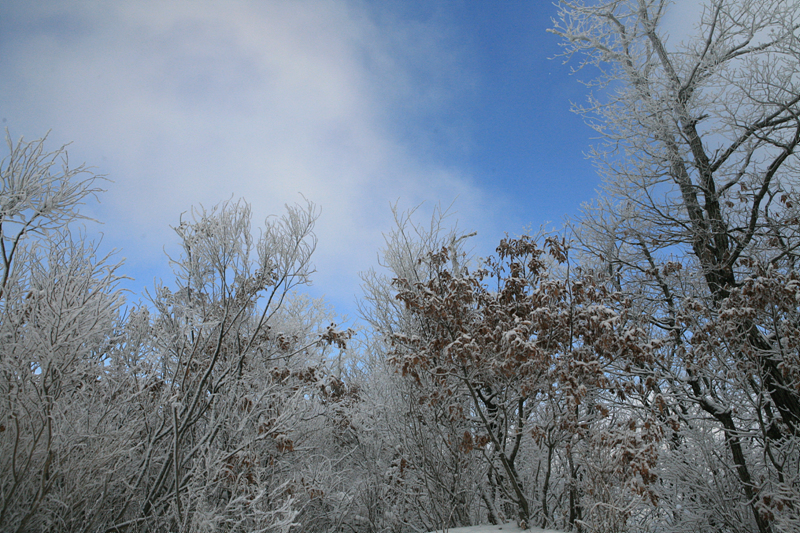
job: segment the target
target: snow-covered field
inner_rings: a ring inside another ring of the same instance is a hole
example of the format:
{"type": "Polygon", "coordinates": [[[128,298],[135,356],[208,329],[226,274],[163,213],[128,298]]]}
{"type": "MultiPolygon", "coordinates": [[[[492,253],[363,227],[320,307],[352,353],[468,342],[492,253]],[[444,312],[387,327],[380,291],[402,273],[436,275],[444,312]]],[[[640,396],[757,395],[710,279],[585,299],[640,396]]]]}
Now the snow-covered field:
{"type": "Polygon", "coordinates": [[[523,530],[514,523],[508,523],[501,525],[486,525],[466,527],[443,530],[439,530],[431,533],[520,533],[524,531],[527,533],[561,533],[554,530],[544,530],[540,528],[532,527],[527,530],[523,530]]]}

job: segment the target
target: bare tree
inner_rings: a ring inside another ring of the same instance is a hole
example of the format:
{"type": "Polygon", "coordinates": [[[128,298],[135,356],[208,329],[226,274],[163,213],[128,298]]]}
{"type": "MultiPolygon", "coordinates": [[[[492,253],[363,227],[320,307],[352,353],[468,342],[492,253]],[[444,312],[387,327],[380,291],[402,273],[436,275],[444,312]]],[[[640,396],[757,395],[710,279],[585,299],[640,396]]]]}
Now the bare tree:
{"type": "Polygon", "coordinates": [[[75,482],[91,461],[97,473],[111,467],[120,457],[113,446],[107,451],[108,436],[97,431],[94,416],[102,416],[102,409],[92,412],[110,345],[114,343],[122,297],[116,286],[119,276],[108,258],[98,258],[94,247],[71,236],[68,224],[82,217],[77,209],[81,201],[99,191],[93,186],[97,178],[82,167],[70,170],[64,149],[45,154],[44,139],[30,143],[9,141],[9,154],[0,168],[3,183],[0,195],[0,245],[3,261],[0,288],[0,504],[0,527],[5,531],[41,530],[50,528],[70,530],[70,515],[80,514],[91,523],[91,514],[109,501],[95,492],[97,476],[86,476],[85,483],[95,499],[74,498],[75,482]],[[67,514],[55,511],[61,504],[70,506],[67,514]],[[60,172],[52,172],[59,160],[62,166],[60,172]]]}
{"type": "Polygon", "coordinates": [[[44,152],[45,138],[30,142],[21,139],[15,144],[7,134],[6,138],[9,154],[0,164],[2,187],[0,191],[0,250],[2,254],[2,277],[0,281],[0,296],[2,296],[16,265],[18,269],[24,268],[24,261],[15,261],[17,253],[31,243],[32,237],[45,237],[52,233],[65,229],[69,223],[85,217],[79,212],[79,206],[88,197],[94,196],[102,190],[95,186],[95,182],[103,177],[91,173],[84,165],[70,169],[65,146],[53,152],[44,152]],[[60,164],[60,172],[52,172],[60,164]]]}
{"type": "Polygon", "coordinates": [[[182,248],[173,262],[177,288],[157,287],[149,306],[134,306],[121,313],[124,301],[117,287],[119,266],[96,256],[96,248],[70,233],[70,222],[81,218],[79,203],[99,190],[92,185],[98,177],[67,166],[64,149],[47,154],[41,142],[9,144],[10,156],[2,163],[2,191],[0,195],[3,265],[0,304],[0,524],[2,531],[254,531],[285,532],[300,524],[332,530],[347,506],[326,495],[332,487],[345,485],[322,448],[336,421],[334,415],[350,393],[328,364],[331,351],[344,349],[351,332],[337,330],[333,314],[322,304],[294,293],[295,288],[308,282],[314,269],[310,261],[316,242],[313,229],[317,214],[313,204],[288,207],[285,216],[269,218],[258,238],[251,233],[249,204],[226,202],[210,210],[196,209],[175,228],[182,248]],[[61,173],[51,172],[60,158],[64,161],[61,173]]]}
{"type": "MultiPolygon", "coordinates": [[[[652,369],[650,395],[642,396],[645,403],[669,397],[668,414],[692,430],[693,438],[711,438],[699,427],[710,422],[725,438],[686,446],[725,446],[728,457],[713,460],[708,472],[724,472],[716,488],[750,507],[750,518],[726,512],[708,514],[703,528],[728,523],[735,528],[769,531],[777,514],[768,487],[782,475],[763,461],[767,450],[797,439],[800,420],[800,393],[784,370],[798,355],[781,350],[758,321],[742,315],[735,325],[749,349],[729,345],[716,358],[696,359],[703,308],[714,321],[728,297],[762,269],[772,268],[787,273],[796,270],[799,247],[796,150],[800,137],[800,10],[796,2],[781,0],[717,0],[705,2],[702,16],[689,40],[677,42],[666,34],[664,20],[672,4],[664,0],[624,0],[594,2],[562,1],[554,32],[562,37],[567,58],[575,55],[592,91],[587,105],[575,108],[604,140],[589,153],[605,180],[601,199],[588,207],[575,233],[616,288],[630,295],[655,335],[670,339],[659,363],[652,369]],[[739,372],[742,381],[735,385],[728,380],[729,372],[739,372]]],[[[704,497],[686,485],[677,498],[690,506],[704,497]]],[[[668,519],[679,523],[690,513],[676,512],[668,519]]]]}
{"type": "Polygon", "coordinates": [[[316,322],[307,323],[285,310],[293,288],[308,281],[315,241],[312,231],[316,216],[313,205],[289,207],[285,216],[268,220],[258,241],[251,236],[249,205],[242,202],[221,204],[211,210],[197,209],[174,230],[180,238],[181,252],[173,261],[178,287],[175,292],[160,286],[151,300],[155,314],[142,325],[150,331],[143,346],[133,345],[139,354],[129,354],[127,345],[120,348],[118,364],[128,366],[134,357],[137,366],[121,370],[128,380],[137,379],[139,393],[128,399],[132,413],[128,423],[136,429],[139,446],[131,452],[134,460],[126,475],[133,497],[116,510],[111,529],[135,523],[190,532],[218,526],[230,531],[289,531],[298,512],[291,488],[302,417],[315,407],[308,402],[307,391],[316,387],[319,376],[310,352],[315,351],[322,335],[316,322]]]}

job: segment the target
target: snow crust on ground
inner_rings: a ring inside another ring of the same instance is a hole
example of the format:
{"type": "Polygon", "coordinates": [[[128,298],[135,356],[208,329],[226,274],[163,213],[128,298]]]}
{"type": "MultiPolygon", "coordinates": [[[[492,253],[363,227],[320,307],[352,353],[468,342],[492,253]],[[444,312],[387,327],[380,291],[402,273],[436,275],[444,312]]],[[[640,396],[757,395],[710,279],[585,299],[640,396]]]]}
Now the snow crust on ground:
{"type": "Polygon", "coordinates": [[[545,530],[536,527],[532,527],[527,530],[523,530],[514,523],[508,523],[501,525],[486,525],[457,528],[453,528],[444,530],[438,530],[430,533],[562,533],[554,530],[545,530]]]}

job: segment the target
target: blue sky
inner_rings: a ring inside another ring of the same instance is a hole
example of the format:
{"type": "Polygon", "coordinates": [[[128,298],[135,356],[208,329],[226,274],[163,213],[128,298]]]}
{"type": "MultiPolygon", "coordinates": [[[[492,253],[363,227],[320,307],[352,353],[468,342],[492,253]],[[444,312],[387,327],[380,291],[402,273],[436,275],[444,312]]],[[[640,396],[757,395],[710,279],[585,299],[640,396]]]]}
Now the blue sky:
{"type": "Polygon", "coordinates": [[[475,252],[488,255],[505,232],[515,235],[548,222],[557,225],[595,195],[600,180],[585,157],[592,133],[570,109],[570,102],[583,102],[586,90],[557,58],[559,38],[546,32],[557,9],[549,2],[283,0],[253,1],[54,1],[0,2],[0,117],[13,138],[36,139],[48,131],[51,149],[70,142],[70,161],[87,163],[110,179],[99,205],[87,205],[85,211],[105,224],[86,228],[91,236],[103,233],[102,249],[119,248],[133,295],[160,277],[169,282],[170,272],[164,250],[173,250],[176,240],[170,228],[189,207],[243,197],[253,205],[255,228],[269,214],[282,214],[284,204],[302,202],[301,194],[321,207],[313,295],[325,295],[338,311],[352,315],[359,288],[358,272],[376,265],[377,253],[392,223],[391,204],[407,209],[424,202],[419,212],[421,222],[437,204],[452,205],[459,228],[477,232],[475,252]]]}

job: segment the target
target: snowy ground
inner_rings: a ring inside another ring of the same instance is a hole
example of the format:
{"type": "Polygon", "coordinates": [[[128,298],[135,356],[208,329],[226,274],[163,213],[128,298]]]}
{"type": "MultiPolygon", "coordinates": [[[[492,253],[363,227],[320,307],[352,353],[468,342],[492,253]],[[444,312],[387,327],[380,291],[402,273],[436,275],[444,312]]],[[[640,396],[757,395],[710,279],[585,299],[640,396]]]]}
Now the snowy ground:
{"type": "MultiPolygon", "coordinates": [[[[508,523],[501,525],[491,525],[475,526],[435,531],[431,533],[520,533],[524,531],[513,523],[508,523]]],[[[532,527],[527,530],[523,530],[527,533],[561,533],[553,530],[544,530],[540,528],[532,527]]]]}

